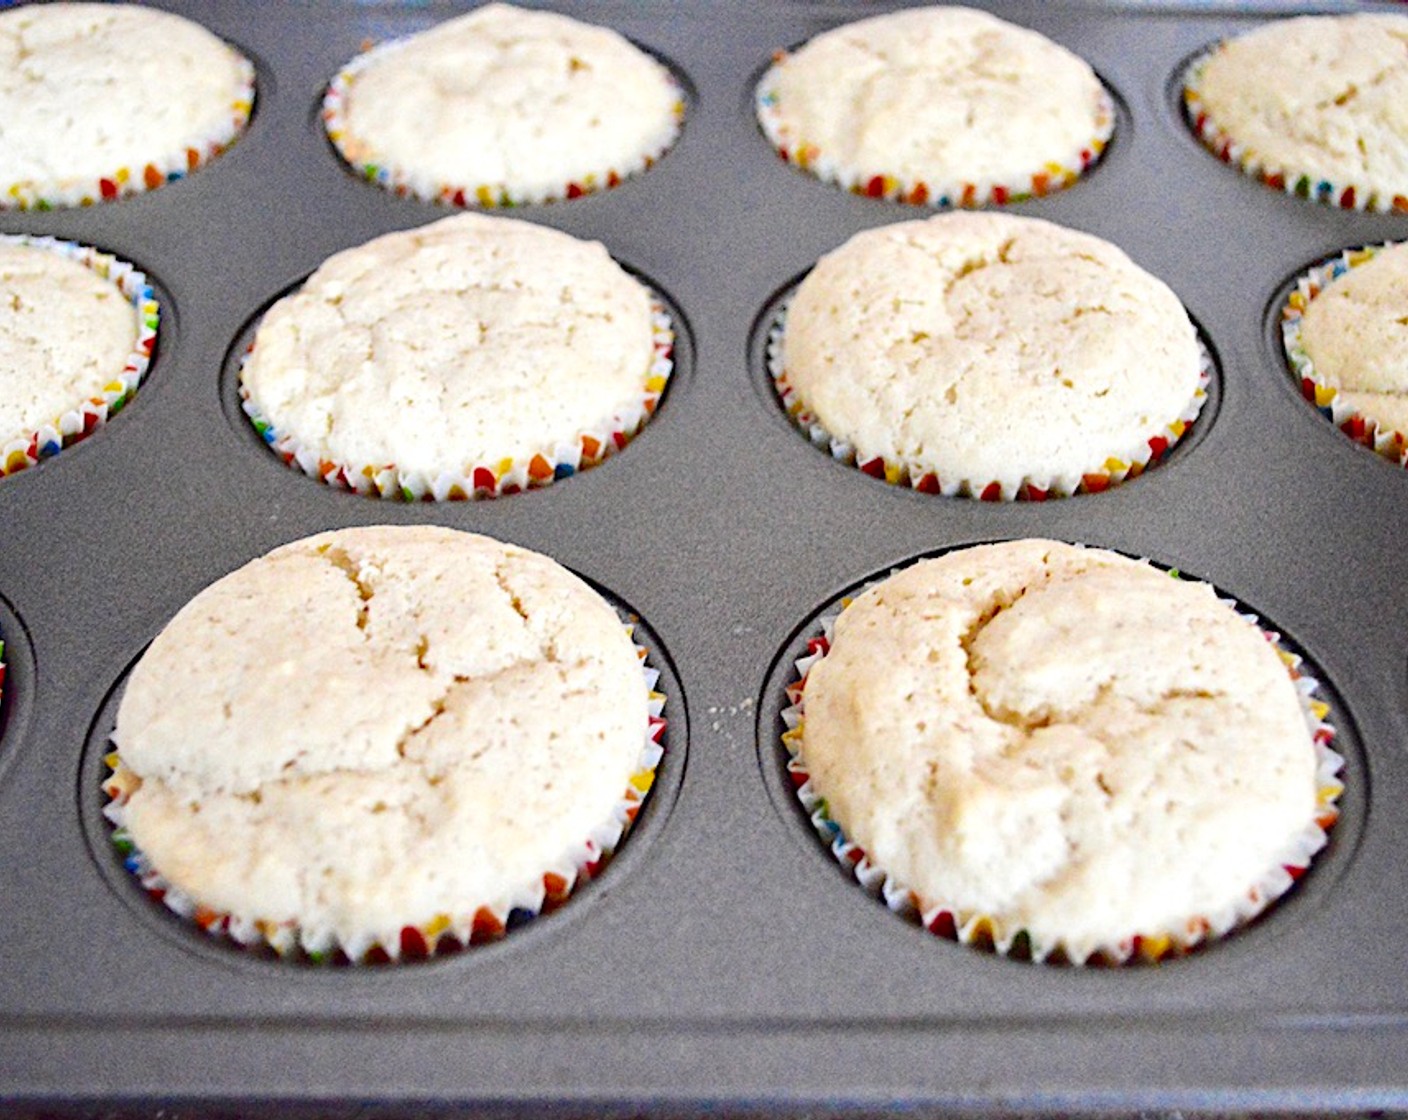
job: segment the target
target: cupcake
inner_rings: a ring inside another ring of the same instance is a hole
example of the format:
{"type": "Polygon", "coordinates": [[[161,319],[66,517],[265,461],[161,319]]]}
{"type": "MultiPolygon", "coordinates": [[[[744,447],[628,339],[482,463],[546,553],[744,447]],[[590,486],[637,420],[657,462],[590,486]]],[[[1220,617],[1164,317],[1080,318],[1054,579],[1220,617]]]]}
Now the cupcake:
{"type": "Polygon", "coordinates": [[[0,234],[0,476],[22,470],[88,435],[123,407],[140,384],[150,362],[158,323],[158,306],[144,276],[131,265],[92,248],[44,237],[0,234]]]}
{"type": "Polygon", "coordinates": [[[1033,959],[1118,962],[1180,953],[1245,923],[1287,890],[1325,841],[1339,787],[1322,706],[1307,708],[1293,670],[1265,634],[1204,586],[1105,551],[1027,539],[963,550],[913,565],[864,592],[842,611],[819,657],[807,661],[786,740],[799,757],[804,799],[837,856],[892,904],[942,935],[1033,959]]]}
{"type": "Polygon", "coordinates": [[[1408,465],[1408,242],[1349,251],[1316,266],[1299,280],[1283,311],[1283,340],[1292,371],[1299,381],[1303,395],[1351,437],[1401,465],[1408,465]]]}
{"type": "Polygon", "coordinates": [[[332,484],[388,497],[441,499],[499,495],[546,484],[594,464],[626,443],[652,413],[669,377],[672,334],[663,307],[600,246],[534,224],[470,213],[382,237],[329,258],[298,291],[275,304],[261,322],[240,374],[244,407],[261,433],[286,462],[332,484]]]}
{"type": "Polygon", "coordinates": [[[218,154],[238,136],[249,120],[254,96],[254,71],[250,62],[200,26],[172,14],[139,5],[83,3],[26,4],[0,14],[0,208],[43,209],[90,204],[148,190],[184,176],[218,154]]]}
{"type": "Polygon", "coordinates": [[[1183,98],[1189,121],[1200,139],[1220,158],[1274,188],[1351,209],[1408,212],[1408,14],[1368,13],[1342,16],[1310,16],[1272,22],[1217,46],[1191,63],[1184,80],[1183,98]]]}
{"type": "Polygon", "coordinates": [[[561,200],[617,185],[622,179],[645,170],[675,142],[684,113],[684,94],[666,68],[614,31],[559,15],[492,3],[415,36],[379,47],[355,59],[333,80],[324,99],[323,117],[329,136],[346,162],[368,179],[396,192],[458,206],[505,206],[561,200]]]}
{"type": "Polygon", "coordinates": [[[1001,214],[956,212],[864,231],[820,260],[795,293],[772,340],[769,360],[774,383],[788,412],[812,440],[870,474],[926,492],[997,499],[1036,499],[1102,489],[1139,473],[1166,453],[1202,407],[1211,364],[1178,297],[1114,246],[1100,239],[1043,221],[1001,214]]]}
{"type": "Polygon", "coordinates": [[[946,6],[910,9],[853,22],[818,36],[794,53],[779,53],[756,89],[757,119],[768,139],[784,158],[829,182],[869,196],[937,206],[1000,204],[1067,187],[1100,156],[1114,128],[1114,104],[1088,63],[1041,35],[972,9],[946,6]]]}
{"type": "Polygon", "coordinates": [[[206,588],[167,625],[129,675],[112,735],[107,814],[116,827],[114,838],[146,888],[208,932],[251,948],[359,963],[442,953],[502,934],[507,926],[563,901],[578,880],[591,877],[634,818],[659,758],[659,697],[626,628],[599,594],[545,556],[444,527],[377,527],[331,531],[278,548],[206,588]]]}

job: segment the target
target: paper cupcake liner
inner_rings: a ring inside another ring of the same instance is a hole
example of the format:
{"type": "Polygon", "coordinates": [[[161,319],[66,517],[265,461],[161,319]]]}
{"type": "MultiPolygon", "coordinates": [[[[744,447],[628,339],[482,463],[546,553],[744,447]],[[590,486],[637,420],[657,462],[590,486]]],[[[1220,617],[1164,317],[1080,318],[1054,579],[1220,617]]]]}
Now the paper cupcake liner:
{"type": "MultiPolygon", "coordinates": [[[[1221,600],[1258,628],[1273,646],[1293,679],[1317,757],[1317,808],[1315,818],[1288,843],[1265,873],[1243,896],[1221,910],[1193,916],[1179,929],[1149,931],[1099,948],[1082,960],[1058,939],[1045,944],[1025,929],[986,913],[957,906],[944,900],[925,900],[878,865],[831,817],[826,799],[813,788],[803,755],[805,719],[804,687],[811,667],[828,653],[838,612],[821,618],[820,631],[808,640],[806,655],[795,660],[797,679],[785,687],[789,705],[781,714],[786,729],[780,739],[788,755],[787,772],[795,792],[821,842],[868,894],[881,900],[893,912],[943,938],[1016,959],[1080,965],[1150,963],[1186,954],[1248,923],[1288,891],[1307,870],[1313,857],[1327,843],[1327,831],[1339,817],[1337,801],[1344,788],[1339,776],[1345,761],[1330,746],[1336,731],[1327,721],[1329,706],[1314,697],[1319,683],[1302,668],[1302,660],[1282,647],[1279,633],[1262,629],[1256,616],[1241,610],[1234,601],[1221,600]]],[[[843,599],[841,611],[853,600],[843,599]]]]}
{"type": "Polygon", "coordinates": [[[608,816],[581,841],[562,853],[538,878],[521,886],[510,898],[457,913],[442,913],[422,924],[406,925],[393,935],[368,934],[344,940],[331,929],[228,913],[208,908],[168,880],[135,843],[126,826],[125,806],[137,779],[126,769],[116,749],[104,757],[109,772],[102,789],[109,799],[102,812],[113,828],[110,838],[124,865],[150,897],[212,938],[232,947],[315,964],[370,965],[453,955],[470,946],[495,941],[538,916],[562,905],[578,886],[593,879],[609,861],[630,830],[654,782],[665,749],[661,742],[668,722],[661,716],[667,698],[655,689],[660,672],[648,665],[646,649],[635,645],[649,692],[649,715],[640,755],[621,797],[608,816]]]}
{"type": "MultiPolygon", "coordinates": [[[[241,380],[239,390],[243,409],[260,435],[284,463],[330,485],[364,495],[409,501],[441,501],[501,497],[544,486],[596,465],[626,446],[653,415],[673,370],[674,330],[669,316],[660,300],[652,300],[653,358],[642,382],[641,395],[627,406],[568,439],[524,457],[466,464],[462,469],[432,473],[399,469],[396,464],[344,461],[326,458],[290,434],[280,432],[262,411],[241,380]]],[[[241,362],[247,361],[252,344],[241,362]]]]}
{"type": "Polygon", "coordinates": [[[890,485],[906,485],[921,493],[976,498],[985,501],[1041,501],[1084,493],[1097,493],[1136,477],[1163,460],[1196,419],[1206,401],[1213,370],[1213,358],[1199,336],[1198,341],[1200,360],[1199,381],[1192,398],[1174,420],[1155,436],[1133,442],[1109,455],[1101,466],[1077,476],[1026,476],[1015,486],[995,480],[942,477],[922,463],[908,459],[862,454],[852,443],[827,431],[790,382],[785,366],[785,326],[789,299],[779,309],[768,336],[766,361],[773,388],[790,420],[813,445],[829,452],[832,457],[890,485]]]}
{"type": "Polygon", "coordinates": [[[136,391],[150,364],[159,324],[159,306],[144,274],[127,262],[91,247],[49,237],[0,234],[0,244],[20,245],[54,253],[82,265],[114,284],[138,313],[138,336],[124,363],[95,394],[29,432],[14,436],[0,443],[0,477],[26,469],[87,437],[124,407],[136,391]]]}
{"type": "Polygon", "coordinates": [[[789,56],[787,51],[774,52],[774,65],[765,72],[755,91],[756,115],[764,135],[783,159],[822,180],[867,197],[935,207],[980,207],[989,203],[1004,205],[1044,196],[1071,185],[1100,158],[1113,132],[1115,120],[1114,102],[1102,85],[1094,134],[1079,147],[1009,181],[996,179],[928,181],[864,172],[839,161],[805,137],[795,136],[781,116],[777,86],[777,65],[789,56]]]}
{"type": "Polygon", "coordinates": [[[369,64],[399,52],[410,40],[400,39],[368,47],[335,75],[324,94],[321,115],[327,135],[344,162],[362,178],[401,197],[410,197],[456,207],[503,208],[568,200],[615,187],[627,179],[646,171],[673,146],[680,132],[685,112],[685,94],[668,70],[666,76],[677,95],[669,127],[660,133],[648,148],[618,167],[605,166],[561,184],[538,190],[514,189],[503,183],[463,183],[438,181],[413,170],[384,162],[348,129],[347,100],[354,84],[369,64]]]}
{"type": "Polygon", "coordinates": [[[243,132],[251,116],[255,98],[255,69],[248,59],[240,58],[239,87],[230,103],[228,116],[207,132],[194,138],[185,148],[164,155],[139,167],[116,167],[108,174],[92,179],[77,179],[60,184],[0,183],[0,212],[8,208],[43,211],[64,207],[86,206],[131,196],[184,178],[225,151],[243,132]]]}
{"type": "Polygon", "coordinates": [[[1304,399],[1348,437],[1400,466],[1408,467],[1408,435],[1363,415],[1352,407],[1340,394],[1337,388],[1325,383],[1304,348],[1301,333],[1303,315],[1310,302],[1329,284],[1352,269],[1368,262],[1385,249],[1393,247],[1393,242],[1347,250],[1314,266],[1299,278],[1282,311],[1281,335],[1286,356],[1304,399]]]}
{"type": "Polygon", "coordinates": [[[1206,66],[1223,46],[1219,44],[1194,58],[1188,65],[1183,76],[1182,101],[1185,118],[1193,133],[1222,162],[1238,167],[1243,173],[1278,191],[1345,209],[1408,213],[1408,193],[1384,193],[1361,181],[1324,179],[1298,168],[1284,166],[1270,161],[1226,131],[1211,115],[1204,100],[1202,83],[1206,66]]]}

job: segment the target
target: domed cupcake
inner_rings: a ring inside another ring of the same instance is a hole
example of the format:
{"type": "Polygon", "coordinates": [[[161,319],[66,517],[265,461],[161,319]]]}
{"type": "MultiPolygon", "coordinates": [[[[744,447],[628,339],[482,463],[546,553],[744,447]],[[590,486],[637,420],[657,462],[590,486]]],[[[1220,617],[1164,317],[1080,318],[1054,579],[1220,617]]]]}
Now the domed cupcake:
{"type": "Polygon", "coordinates": [[[1264,633],[1202,585],[1105,551],[1039,539],[965,549],[912,565],[863,592],[842,611],[817,657],[805,660],[786,743],[796,754],[803,799],[838,857],[898,909],[947,936],[1039,959],[1124,961],[1182,952],[1247,922],[1284,891],[1308,865],[1336,814],[1338,757],[1325,746],[1331,732],[1303,702],[1293,671],[1264,633]]]}
{"type": "Polygon", "coordinates": [[[0,476],[25,469],[89,435],[127,404],[145,375],[152,356],[160,311],[146,278],[130,264],[90,247],[44,237],[0,234],[0,476]]]}
{"type": "Polygon", "coordinates": [[[1345,434],[1401,465],[1408,465],[1408,242],[1350,250],[1320,264],[1301,277],[1283,310],[1283,340],[1291,366],[1305,398],[1327,415],[1345,434]]]}
{"type": "Polygon", "coordinates": [[[615,32],[558,14],[490,3],[414,36],[378,47],[354,60],[334,79],[324,99],[323,116],[328,134],[344,159],[364,176],[387,189],[453,205],[495,207],[568,199],[611,186],[646,169],[674,143],[684,114],[684,95],[668,69],[615,32]]]}
{"type": "Polygon", "coordinates": [[[670,377],[673,335],[662,305],[597,244],[527,222],[470,213],[387,235],[335,255],[264,316],[239,376],[245,411],[283,460],[334,485],[387,497],[445,499],[509,494],[574,474],[622,448],[653,413],[670,377]]]}
{"type": "Polygon", "coordinates": [[[951,5],[908,9],[849,23],[818,36],[793,53],[780,52],[756,89],[757,117],[767,138],[784,158],[825,180],[869,196],[937,206],[1000,204],[1070,186],[1100,155],[1114,130],[1114,102],[1086,62],[1042,35],[976,10],[951,5]]]}
{"type": "Polygon", "coordinates": [[[325,533],[280,547],[209,586],[176,615],[145,653],[126,683],[112,738],[107,812],[133,871],[175,911],[243,946],[357,962],[446,952],[503,933],[507,924],[557,904],[609,854],[633,819],[658,761],[659,702],[625,626],[597,592],[544,556],[482,537],[437,527],[378,526],[325,533]]]}
{"type": "Polygon", "coordinates": [[[1408,212],[1408,15],[1384,12],[1336,16],[1308,16],[1272,22],[1219,44],[1193,62],[1185,75],[1183,97],[1190,122],[1198,137],[1219,157],[1276,189],[1351,209],[1408,212]]]}
{"type": "Polygon", "coordinates": [[[769,356],[775,385],[788,411],[812,440],[871,474],[927,492],[997,499],[1037,499],[1103,489],[1140,472],[1163,456],[1202,407],[1211,364],[1178,297],[1109,242],[1044,221],[996,213],[956,212],[864,231],[821,259],[792,296],[769,356]]]}
{"type": "Polygon", "coordinates": [[[0,14],[0,207],[31,209],[84,205],[146,191],[183,177],[217,155],[244,131],[254,100],[254,68],[248,60],[199,25],[170,13],[135,4],[48,3],[20,5],[0,14]]]}

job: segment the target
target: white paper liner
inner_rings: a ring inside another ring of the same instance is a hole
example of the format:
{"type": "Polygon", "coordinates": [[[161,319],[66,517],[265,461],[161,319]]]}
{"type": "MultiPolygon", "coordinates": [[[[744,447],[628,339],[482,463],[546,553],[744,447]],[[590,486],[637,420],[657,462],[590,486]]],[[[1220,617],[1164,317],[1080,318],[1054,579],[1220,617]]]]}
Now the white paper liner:
{"type": "Polygon", "coordinates": [[[813,445],[829,452],[833,458],[892,485],[906,485],[923,493],[998,501],[1038,501],[1106,490],[1137,476],[1159,463],[1185,434],[1204,406],[1215,363],[1200,334],[1197,339],[1200,365],[1195,393],[1179,414],[1157,436],[1132,442],[1109,453],[1101,465],[1078,475],[1026,476],[1017,483],[962,477],[941,478],[925,463],[909,459],[862,455],[852,443],[827,431],[788,379],[785,364],[785,325],[792,294],[779,305],[768,335],[765,360],[773,387],[788,417],[813,445]]]}
{"type": "Polygon", "coordinates": [[[1113,132],[1115,121],[1114,101],[1101,85],[1092,136],[1080,146],[1009,181],[982,177],[973,181],[958,179],[930,182],[867,172],[844,164],[804,137],[794,136],[780,109],[777,85],[778,64],[788,57],[787,52],[775,52],[774,63],[762,76],[754,95],[756,115],[764,135],[783,159],[824,181],[867,197],[935,207],[979,207],[991,203],[1003,205],[1046,195],[1071,185],[1099,160],[1113,132]]]}
{"type": "MultiPolygon", "coordinates": [[[[531,488],[541,487],[596,465],[626,446],[653,415],[673,371],[674,325],[659,298],[651,298],[653,356],[643,378],[640,396],[566,440],[541,448],[530,456],[491,462],[475,462],[434,473],[398,469],[396,464],[336,460],[324,457],[292,435],[280,432],[251,397],[242,379],[239,388],[242,408],[262,438],[286,464],[328,484],[364,495],[409,501],[433,500],[440,501],[507,496],[531,488]]],[[[253,343],[241,361],[241,369],[253,349],[253,343]]]]}
{"type": "Polygon", "coordinates": [[[150,365],[159,324],[160,308],[145,275],[128,262],[89,246],[45,236],[0,234],[0,244],[24,246],[52,253],[82,265],[114,285],[137,313],[137,335],[121,369],[114,369],[106,381],[91,387],[91,395],[57,416],[42,422],[35,430],[0,438],[0,477],[26,469],[85,438],[123,408],[137,390],[150,365]]]}
{"type": "Polygon", "coordinates": [[[1262,632],[1291,674],[1316,754],[1317,809],[1315,818],[1289,841],[1260,879],[1241,897],[1217,912],[1191,916],[1181,929],[1153,930],[1098,948],[1082,959],[1059,939],[1043,944],[1024,928],[1004,925],[1000,918],[940,900],[921,900],[913,890],[876,865],[830,816],[826,799],[813,788],[803,756],[805,709],[803,688],[810,668],[828,652],[835,622],[854,597],[844,598],[840,610],[819,619],[819,631],[808,641],[808,653],[795,661],[797,678],[786,687],[790,704],[780,713],[786,729],[780,739],[788,755],[787,772],[798,797],[822,843],[868,894],[883,901],[890,910],[943,938],[1026,960],[1121,965],[1183,955],[1248,923],[1283,895],[1308,868],[1313,856],[1327,843],[1327,831],[1338,817],[1336,802],[1343,789],[1339,776],[1345,760],[1329,747],[1336,731],[1326,720],[1328,706],[1314,697],[1319,683],[1302,670],[1302,659],[1282,647],[1279,633],[1263,629],[1255,615],[1241,609],[1234,601],[1219,595],[1219,599],[1262,632]]]}
{"type": "Polygon", "coordinates": [[[1182,82],[1182,102],[1186,121],[1194,134],[1217,158],[1270,187],[1288,194],[1351,210],[1408,213],[1408,193],[1383,194],[1361,180],[1328,180],[1294,167],[1288,167],[1269,160],[1228,133],[1212,117],[1203,98],[1203,78],[1208,63],[1224,46],[1218,43],[1192,60],[1185,69],[1182,82]]]}
{"type": "MultiPolygon", "coordinates": [[[[649,693],[648,719],[638,760],[620,800],[591,832],[542,869],[542,873],[507,896],[485,901],[457,914],[440,914],[424,922],[342,938],[333,929],[290,922],[277,922],[211,910],[164,877],[132,839],[127,829],[125,807],[131,778],[115,749],[104,758],[109,772],[103,787],[109,799],[101,812],[114,829],[110,837],[127,871],[134,875],[148,895],[213,938],[246,950],[271,950],[280,957],[304,960],[310,963],[378,964],[447,955],[486,941],[497,940],[525,922],[563,903],[578,885],[591,880],[614,853],[630,829],[654,781],[665,748],[660,744],[667,724],[662,714],[667,697],[656,690],[660,672],[649,665],[645,648],[634,645],[649,693]]],[[[629,636],[634,625],[624,625],[629,636]]]]}
{"type": "Polygon", "coordinates": [[[1286,356],[1303,398],[1348,437],[1403,467],[1408,467],[1408,435],[1362,414],[1352,407],[1336,388],[1325,381],[1304,348],[1301,329],[1304,311],[1315,297],[1337,278],[1372,259],[1383,250],[1394,247],[1394,242],[1346,250],[1317,264],[1300,277],[1282,310],[1281,335],[1286,356]]]}
{"type": "Polygon", "coordinates": [[[674,76],[662,66],[666,78],[676,95],[671,116],[648,146],[616,168],[604,165],[575,179],[543,188],[528,189],[504,183],[450,183],[437,181],[415,170],[385,163],[348,129],[346,105],[351,88],[368,66],[402,50],[413,36],[373,46],[357,56],[334,76],[323,97],[321,115],[327,135],[344,162],[366,180],[395,194],[458,207],[507,208],[567,200],[618,186],[622,181],[646,171],[674,145],[680,133],[685,112],[685,95],[674,76]]]}
{"type": "Polygon", "coordinates": [[[0,211],[9,208],[44,211],[63,207],[86,206],[127,197],[182,179],[222,153],[242,134],[251,117],[255,98],[255,68],[248,59],[238,56],[238,84],[230,102],[228,116],[205,133],[193,137],[186,147],[178,151],[163,153],[140,167],[117,167],[103,177],[57,183],[0,183],[0,211]]]}

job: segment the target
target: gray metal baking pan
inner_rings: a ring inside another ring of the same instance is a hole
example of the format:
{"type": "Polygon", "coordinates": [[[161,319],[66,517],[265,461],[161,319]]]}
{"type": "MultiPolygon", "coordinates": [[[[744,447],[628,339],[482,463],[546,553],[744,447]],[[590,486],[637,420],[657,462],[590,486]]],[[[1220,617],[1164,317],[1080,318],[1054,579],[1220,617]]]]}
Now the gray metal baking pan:
{"type": "Polygon", "coordinates": [[[986,4],[1069,45],[1094,65],[1121,104],[1116,136],[1101,164],[1073,189],[1011,207],[1114,240],[1182,296],[1219,360],[1213,406],[1168,463],[1111,492],[1031,505],[948,500],[886,486],[812,448],[781,415],[760,367],[767,308],[819,256],[857,231],[921,213],[817,183],[774,156],[753,121],[752,86],[772,51],[889,4],[581,1],[571,14],[616,27],[675,66],[691,95],[682,139],[650,172],[606,193],[515,214],[594,239],[664,292],[680,314],[679,370],[657,417],[621,456],[556,486],[495,501],[407,505],[337,492],[284,467],[256,438],[235,406],[231,353],[257,313],[334,251],[446,213],[361,183],[338,162],[317,121],[322,87],[363,42],[408,34],[463,9],[461,3],[170,1],[256,60],[259,103],[248,135],[201,172],[149,194],[83,211],[0,212],[0,231],[46,233],[102,246],[148,271],[166,309],[156,360],[133,404],[96,436],[0,484],[0,618],[10,665],[0,729],[0,1095],[14,1110],[148,1113],[185,1105],[199,1112],[634,1114],[1116,1110],[1346,1110],[1408,1106],[1408,974],[1399,940],[1408,922],[1408,627],[1402,625],[1408,473],[1353,445],[1299,399],[1276,346],[1277,299],[1301,268],[1342,248],[1408,236],[1408,215],[1346,212],[1274,192],[1215,160],[1186,130],[1174,94],[1179,66],[1202,46],[1268,18],[1268,6],[986,4]],[[562,909],[485,948],[410,967],[337,970],[253,959],[204,939],[145,898],[117,863],[97,815],[100,754],[122,675],[167,620],[203,586],[267,549],[322,528],[375,522],[443,524],[491,534],[552,554],[642,616],[666,673],[669,761],[638,828],[606,874],[562,909]],[[1312,873],[1263,920],[1203,952],[1161,966],[1110,970],[1043,967],[982,954],[906,925],[842,877],[782,787],[777,716],[788,657],[816,613],[850,588],[913,558],[970,543],[1032,535],[1086,542],[1146,557],[1210,581],[1287,635],[1327,685],[1349,770],[1343,817],[1312,873]]]}

